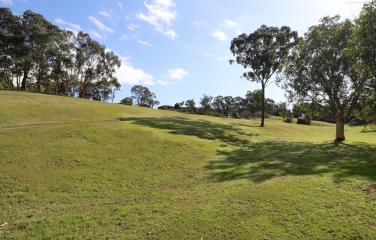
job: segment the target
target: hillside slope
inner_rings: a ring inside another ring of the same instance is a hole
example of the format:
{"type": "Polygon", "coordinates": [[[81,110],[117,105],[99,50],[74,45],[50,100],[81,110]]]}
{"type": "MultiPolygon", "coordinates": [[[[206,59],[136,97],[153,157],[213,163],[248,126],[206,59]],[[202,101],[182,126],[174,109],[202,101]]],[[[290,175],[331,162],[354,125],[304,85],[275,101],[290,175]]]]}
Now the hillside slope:
{"type": "Polygon", "coordinates": [[[259,121],[247,120],[225,119],[95,102],[70,98],[18,92],[0,91],[0,227],[0,238],[9,239],[286,239],[376,239],[376,131],[364,133],[359,127],[347,128],[346,135],[349,140],[342,144],[333,144],[334,125],[316,122],[312,127],[284,123],[278,118],[267,119],[265,129],[257,127],[259,121]]]}

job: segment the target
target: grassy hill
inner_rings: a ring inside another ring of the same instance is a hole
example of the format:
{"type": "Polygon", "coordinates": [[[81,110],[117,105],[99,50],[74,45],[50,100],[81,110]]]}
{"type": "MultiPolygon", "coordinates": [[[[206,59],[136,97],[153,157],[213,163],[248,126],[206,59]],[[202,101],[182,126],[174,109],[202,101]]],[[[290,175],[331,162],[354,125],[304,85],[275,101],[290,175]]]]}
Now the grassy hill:
{"type": "Polygon", "coordinates": [[[267,119],[265,129],[257,127],[259,121],[225,119],[109,104],[69,98],[17,92],[0,91],[0,226],[0,238],[7,239],[376,239],[376,131],[363,132],[361,127],[346,127],[347,142],[333,145],[334,125],[316,122],[312,127],[284,123],[278,118],[267,119]]]}

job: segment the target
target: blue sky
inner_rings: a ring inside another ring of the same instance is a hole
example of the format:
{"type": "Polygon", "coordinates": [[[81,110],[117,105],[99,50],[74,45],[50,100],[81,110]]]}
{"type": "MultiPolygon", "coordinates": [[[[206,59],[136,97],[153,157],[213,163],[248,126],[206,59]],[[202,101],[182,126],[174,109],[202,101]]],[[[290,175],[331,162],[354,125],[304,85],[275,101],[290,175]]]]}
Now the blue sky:
{"type": "MultiPolygon", "coordinates": [[[[122,66],[117,73],[123,89],[117,93],[116,101],[130,94],[130,88],[136,84],[146,85],[155,92],[161,104],[173,104],[178,101],[194,98],[198,102],[202,94],[242,96],[249,90],[259,89],[258,85],[239,78],[243,70],[240,66],[229,65],[228,60],[232,57],[229,48],[231,39],[242,32],[250,33],[263,24],[277,26],[287,25],[296,30],[302,35],[308,27],[317,23],[322,16],[339,14],[344,18],[352,19],[357,16],[361,9],[363,0],[262,0],[143,0],[0,0],[0,7],[10,7],[16,14],[20,14],[29,9],[44,15],[51,22],[63,28],[75,31],[81,30],[90,33],[93,38],[104,44],[122,58],[122,66]]],[[[278,102],[285,101],[284,91],[273,84],[267,87],[267,97],[272,98],[278,102]]]]}

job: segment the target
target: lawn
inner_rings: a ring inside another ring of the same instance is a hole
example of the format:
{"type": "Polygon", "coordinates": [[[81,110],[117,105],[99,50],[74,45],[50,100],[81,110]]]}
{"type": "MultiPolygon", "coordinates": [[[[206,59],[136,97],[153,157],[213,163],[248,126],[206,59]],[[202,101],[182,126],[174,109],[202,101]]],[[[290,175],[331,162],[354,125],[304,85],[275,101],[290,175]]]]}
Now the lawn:
{"type": "Polygon", "coordinates": [[[265,128],[258,128],[258,120],[237,120],[185,114],[143,108],[109,104],[77,99],[20,92],[0,91],[0,239],[376,239],[376,130],[346,126],[347,141],[341,144],[333,144],[335,125],[316,122],[311,126],[284,123],[278,118],[267,119],[265,128]]]}

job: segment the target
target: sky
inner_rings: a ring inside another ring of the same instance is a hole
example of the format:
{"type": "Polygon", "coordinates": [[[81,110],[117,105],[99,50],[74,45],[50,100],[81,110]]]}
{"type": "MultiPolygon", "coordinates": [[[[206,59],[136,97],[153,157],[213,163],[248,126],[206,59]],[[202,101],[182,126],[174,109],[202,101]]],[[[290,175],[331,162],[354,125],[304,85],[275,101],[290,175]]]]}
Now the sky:
{"type": "MultiPolygon", "coordinates": [[[[74,32],[83,31],[88,33],[95,39],[117,54],[122,59],[122,65],[117,71],[117,77],[122,86],[121,90],[117,93],[115,101],[119,101],[126,96],[130,96],[130,90],[133,85],[140,84],[149,87],[156,95],[161,104],[171,104],[193,98],[197,103],[204,94],[214,96],[221,95],[244,96],[247,91],[251,91],[261,88],[257,83],[252,83],[240,77],[244,69],[239,66],[228,64],[232,57],[229,47],[232,39],[242,33],[251,33],[263,24],[280,27],[286,25],[297,31],[301,37],[310,26],[317,24],[320,18],[338,14],[343,18],[353,19],[358,15],[365,0],[230,0],[68,0],[0,0],[0,7],[8,7],[16,14],[20,15],[28,9],[41,14],[54,24],[74,32]]],[[[266,96],[278,102],[286,101],[284,91],[272,83],[267,87],[266,96]]]]}

